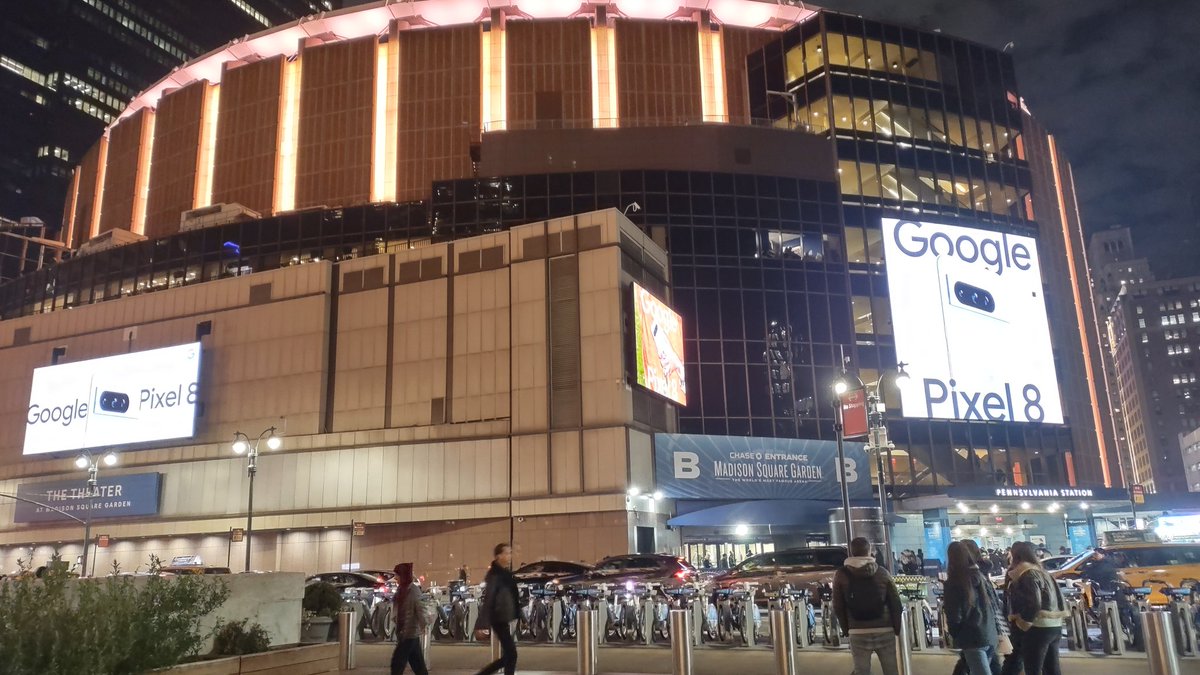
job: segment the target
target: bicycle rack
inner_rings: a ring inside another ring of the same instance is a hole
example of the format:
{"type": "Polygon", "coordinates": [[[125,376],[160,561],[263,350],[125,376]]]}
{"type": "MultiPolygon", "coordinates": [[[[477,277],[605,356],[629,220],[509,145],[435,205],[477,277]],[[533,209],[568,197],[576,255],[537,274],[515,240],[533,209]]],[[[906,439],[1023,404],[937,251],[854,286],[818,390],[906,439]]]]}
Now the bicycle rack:
{"type": "Polygon", "coordinates": [[[910,643],[912,651],[926,651],[932,647],[928,643],[922,601],[918,600],[909,600],[905,603],[907,611],[905,617],[909,627],[910,643]]]}
{"type": "Polygon", "coordinates": [[[792,606],[795,617],[794,624],[797,628],[798,633],[797,638],[797,646],[801,649],[811,647],[810,632],[809,610],[810,606],[806,594],[802,593],[792,601],[792,606]]]}
{"type": "MultiPolygon", "coordinates": [[[[689,599],[690,605],[690,610],[693,618],[691,624],[693,645],[698,646],[702,644],[703,627],[706,623],[707,605],[707,597],[701,593],[697,592],[698,593],[689,599]]],[[[671,632],[671,642],[679,638],[671,632]]]]}
{"type": "Polygon", "coordinates": [[[757,607],[755,601],[755,589],[747,584],[745,591],[746,595],[742,600],[743,604],[742,613],[742,634],[747,646],[751,647],[755,646],[755,627],[757,615],[757,607]]]}
{"type": "Polygon", "coordinates": [[[1121,624],[1120,611],[1116,600],[1103,600],[1100,606],[1100,624],[1104,653],[1108,655],[1125,655],[1125,639],[1121,624]]]}
{"type": "Polygon", "coordinates": [[[1189,600],[1172,594],[1169,609],[1173,626],[1177,651],[1182,656],[1195,656],[1200,655],[1197,645],[1197,632],[1193,616],[1193,606],[1189,600]]]}
{"type": "Polygon", "coordinates": [[[1086,614],[1081,599],[1075,598],[1066,600],[1066,607],[1069,612],[1067,630],[1067,649],[1074,651],[1088,651],[1086,614]]]}
{"type": "Polygon", "coordinates": [[[466,605],[467,615],[467,622],[464,633],[465,639],[467,642],[476,641],[474,630],[478,620],[480,601],[482,590],[482,586],[474,586],[469,589],[469,594],[463,597],[463,601],[466,605]]]}
{"type": "Polygon", "coordinates": [[[557,643],[561,641],[561,632],[563,624],[563,604],[560,598],[555,596],[550,604],[550,643],[557,643]]]}

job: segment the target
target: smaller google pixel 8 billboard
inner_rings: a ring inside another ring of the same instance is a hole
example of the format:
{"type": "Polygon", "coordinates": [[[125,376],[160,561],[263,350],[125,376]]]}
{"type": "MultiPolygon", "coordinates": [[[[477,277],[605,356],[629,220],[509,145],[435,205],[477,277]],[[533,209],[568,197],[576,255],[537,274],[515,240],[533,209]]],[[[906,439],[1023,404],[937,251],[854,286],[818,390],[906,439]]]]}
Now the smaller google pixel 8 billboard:
{"type": "Polygon", "coordinates": [[[27,412],[23,454],[30,455],[132,444],[193,436],[199,387],[200,342],[118,355],[35,369],[27,412]]]}
{"type": "Polygon", "coordinates": [[[910,380],[899,382],[904,417],[983,421],[1006,421],[1062,424],[1063,414],[1051,343],[1036,240],[1030,237],[961,226],[884,217],[882,227],[897,358],[907,364],[910,380]]]}
{"type": "Polygon", "coordinates": [[[635,335],[636,382],[640,386],[682,405],[687,405],[687,398],[684,363],[682,319],[678,314],[642,286],[633,284],[633,310],[635,335]]]}

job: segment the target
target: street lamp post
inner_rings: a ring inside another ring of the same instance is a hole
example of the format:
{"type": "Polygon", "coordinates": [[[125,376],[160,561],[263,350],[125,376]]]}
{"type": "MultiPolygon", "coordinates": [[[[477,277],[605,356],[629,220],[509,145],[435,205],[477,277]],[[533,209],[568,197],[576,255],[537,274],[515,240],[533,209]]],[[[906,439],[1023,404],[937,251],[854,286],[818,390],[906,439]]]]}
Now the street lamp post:
{"type": "Polygon", "coordinates": [[[249,480],[247,518],[245,532],[245,571],[250,572],[254,487],[254,481],[257,471],[257,461],[259,453],[259,445],[265,437],[268,449],[278,450],[282,444],[281,438],[276,435],[277,428],[273,426],[260,433],[253,441],[243,433],[237,430],[232,447],[233,452],[238,455],[247,454],[247,473],[249,480]]]}
{"type": "Polygon", "coordinates": [[[106,453],[99,459],[89,451],[84,451],[75,460],[75,466],[79,469],[88,471],[86,483],[85,497],[88,501],[89,511],[88,516],[83,521],[85,530],[84,537],[81,570],[81,577],[87,577],[90,540],[90,528],[92,497],[96,491],[98,480],[98,470],[101,463],[108,467],[116,466],[118,460],[117,455],[111,451],[106,453]]]}
{"type": "Polygon", "coordinates": [[[884,451],[895,447],[888,439],[885,414],[885,408],[881,389],[885,379],[891,376],[894,384],[908,380],[910,376],[904,369],[907,364],[902,362],[897,365],[896,370],[887,370],[873,383],[866,385],[868,413],[868,452],[873,452],[876,456],[880,513],[883,522],[885,558],[888,567],[891,568],[893,557],[890,540],[890,530],[887,520],[887,514],[884,451]]]}
{"type": "Polygon", "coordinates": [[[842,395],[854,388],[861,388],[862,384],[855,376],[848,374],[845,368],[845,364],[848,359],[843,356],[841,373],[833,385],[835,413],[835,430],[838,464],[838,477],[843,508],[845,541],[848,550],[853,536],[848,486],[846,476],[846,466],[844,448],[844,436],[842,395]]]}

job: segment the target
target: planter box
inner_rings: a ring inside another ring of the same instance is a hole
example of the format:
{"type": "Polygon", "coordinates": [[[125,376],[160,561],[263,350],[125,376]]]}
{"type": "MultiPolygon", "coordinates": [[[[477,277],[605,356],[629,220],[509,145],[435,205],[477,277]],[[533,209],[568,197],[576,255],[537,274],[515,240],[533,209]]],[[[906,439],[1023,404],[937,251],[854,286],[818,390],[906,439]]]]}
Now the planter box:
{"type": "Polygon", "coordinates": [[[181,665],[170,668],[151,671],[158,674],[168,675],[294,675],[301,672],[310,675],[337,675],[339,671],[339,646],[335,643],[330,643],[275,650],[258,654],[223,658],[215,660],[181,665]]]}

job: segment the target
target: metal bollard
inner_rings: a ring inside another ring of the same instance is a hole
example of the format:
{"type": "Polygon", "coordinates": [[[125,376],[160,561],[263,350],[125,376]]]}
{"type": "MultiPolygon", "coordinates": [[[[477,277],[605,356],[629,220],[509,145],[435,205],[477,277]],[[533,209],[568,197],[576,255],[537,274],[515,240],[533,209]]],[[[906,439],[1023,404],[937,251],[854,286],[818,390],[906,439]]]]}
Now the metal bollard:
{"type": "Polygon", "coordinates": [[[340,669],[345,670],[352,670],[356,668],[355,650],[357,633],[356,632],[355,613],[351,611],[341,611],[338,615],[339,657],[340,669]]]}
{"type": "Polygon", "coordinates": [[[795,627],[793,616],[786,608],[770,609],[770,623],[776,667],[776,674],[781,675],[795,675],[796,662],[795,643],[794,637],[795,627]]]}
{"type": "Polygon", "coordinates": [[[685,610],[671,609],[670,614],[670,627],[672,654],[672,675],[692,675],[692,643],[686,639],[677,639],[676,636],[687,636],[691,630],[691,615],[685,610]]]}
{"type": "Polygon", "coordinates": [[[1180,675],[1180,667],[1179,658],[1175,645],[1174,634],[1169,613],[1161,611],[1149,611],[1141,614],[1146,646],[1146,652],[1151,675],[1180,675]]]}
{"type": "Polygon", "coordinates": [[[897,656],[898,668],[900,675],[914,675],[911,659],[913,640],[912,642],[911,625],[909,618],[907,609],[902,609],[900,627],[901,625],[901,632],[897,639],[897,656]]]}
{"type": "Polygon", "coordinates": [[[595,626],[597,611],[593,609],[579,609],[576,614],[577,628],[577,674],[582,675],[595,675],[597,662],[597,636],[595,626]]]}

